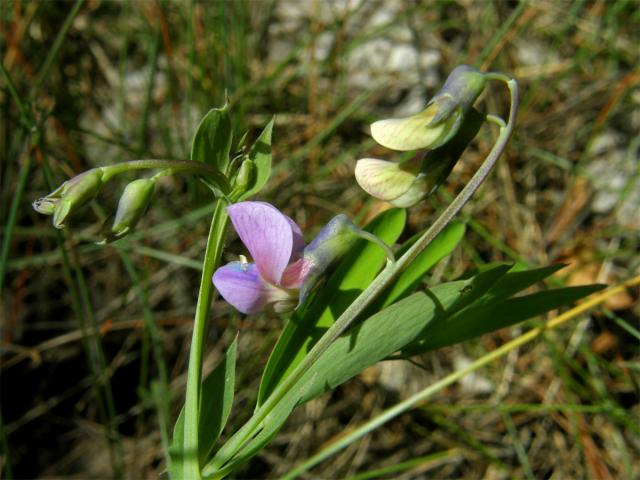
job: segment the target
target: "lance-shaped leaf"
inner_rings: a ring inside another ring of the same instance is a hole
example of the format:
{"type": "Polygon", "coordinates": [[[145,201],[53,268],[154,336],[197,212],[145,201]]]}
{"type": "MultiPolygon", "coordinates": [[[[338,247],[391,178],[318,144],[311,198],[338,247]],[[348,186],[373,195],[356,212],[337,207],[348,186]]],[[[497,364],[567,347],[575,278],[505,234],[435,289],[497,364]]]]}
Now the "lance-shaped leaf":
{"type": "MultiPolygon", "coordinates": [[[[274,437],[294,408],[336,387],[368,367],[398,351],[417,353],[472,338],[504,327],[571,303],[603,287],[598,285],[557,289],[485,304],[480,301],[494,286],[499,292],[503,288],[508,266],[499,265],[470,278],[441,284],[422,292],[416,293],[388,307],[348,330],[329,347],[285,396],[265,419],[253,438],[246,443],[236,457],[230,460],[231,465],[238,466],[260,450],[274,437]]],[[[216,470],[216,458],[205,468],[205,473],[213,475],[216,470]]],[[[524,277],[520,276],[521,285],[525,284],[524,277]]]]}
{"type": "Polygon", "coordinates": [[[231,121],[228,104],[226,104],[221,108],[215,108],[210,110],[203,118],[197,128],[193,138],[191,153],[191,160],[203,162],[215,167],[224,174],[229,162],[229,157],[233,138],[231,121]]]}

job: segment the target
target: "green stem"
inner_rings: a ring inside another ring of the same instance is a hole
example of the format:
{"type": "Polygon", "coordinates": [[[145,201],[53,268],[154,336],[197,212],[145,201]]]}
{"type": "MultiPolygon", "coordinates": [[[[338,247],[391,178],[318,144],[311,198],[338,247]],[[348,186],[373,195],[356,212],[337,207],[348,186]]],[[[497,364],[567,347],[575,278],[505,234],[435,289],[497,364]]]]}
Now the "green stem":
{"type": "Polygon", "coordinates": [[[114,176],[125,172],[144,169],[169,169],[173,172],[186,172],[196,174],[203,175],[213,180],[224,193],[229,193],[230,187],[226,177],[217,169],[204,163],[195,161],[152,159],[143,159],[139,160],[134,160],[103,167],[98,167],[103,173],[105,182],[114,176]]]}
{"type": "Polygon", "coordinates": [[[517,82],[511,78],[506,80],[511,96],[509,119],[506,127],[501,129],[498,139],[483,163],[468,183],[433,224],[397,262],[389,264],[343,313],[313,347],[296,368],[279,384],[261,407],[257,409],[251,419],[223,446],[214,459],[203,471],[205,476],[212,475],[221,476],[233,470],[234,464],[225,466],[242,447],[258,430],[264,419],[327,349],[351,324],[364,309],[422,252],[453,219],[470,199],[488,175],[503,152],[513,131],[519,100],[517,82]]]}
{"type": "Polygon", "coordinates": [[[228,224],[228,216],[225,202],[218,199],[213,215],[206,248],[201,281],[194,322],[187,379],[185,406],[183,465],[184,478],[196,480],[201,478],[199,460],[198,439],[202,373],[202,361],[207,329],[207,318],[214,290],[212,280],[213,274],[220,262],[224,238],[228,224]]]}

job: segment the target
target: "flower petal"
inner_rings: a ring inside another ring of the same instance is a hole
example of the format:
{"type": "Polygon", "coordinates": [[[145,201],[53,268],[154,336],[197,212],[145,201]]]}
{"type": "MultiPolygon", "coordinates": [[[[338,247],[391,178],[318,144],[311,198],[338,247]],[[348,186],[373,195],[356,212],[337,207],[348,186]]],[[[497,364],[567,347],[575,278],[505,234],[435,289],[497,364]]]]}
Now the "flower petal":
{"type": "Polygon", "coordinates": [[[231,262],[217,269],[212,278],[213,284],[225,300],[241,312],[247,314],[254,313],[263,309],[268,302],[272,299],[274,287],[267,284],[261,277],[256,265],[252,263],[231,262]]]}
{"type": "Polygon", "coordinates": [[[445,126],[442,124],[430,125],[436,113],[437,105],[433,104],[423,111],[410,117],[386,119],[374,122],[371,126],[371,134],[375,141],[386,148],[399,151],[406,151],[433,148],[445,130],[445,126]]]}
{"type": "Polygon", "coordinates": [[[263,279],[277,286],[281,279],[282,275],[292,256],[295,236],[292,225],[293,221],[271,205],[263,202],[241,202],[228,207],[229,215],[237,233],[249,251],[263,279]]]}
{"type": "Polygon", "coordinates": [[[303,234],[300,228],[294,220],[287,216],[288,215],[282,214],[288,221],[291,227],[293,238],[293,243],[291,256],[289,262],[290,263],[294,262],[299,259],[302,255],[305,245],[303,234]]]}
{"type": "Polygon", "coordinates": [[[301,258],[290,265],[284,271],[281,281],[281,287],[289,289],[299,289],[302,285],[306,276],[308,275],[314,265],[313,262],[305,258],[301,258]]]}
{"type": "Polygon", "coordinates": [[[356,164],[355,171],[355,176],[358,183],[366,192],[375,197],[382,200],[389,201],[399,197],[407,192],[416,179],[416,175],[410,172],[403,170],[399,164],[383,160],[372,158],[359,159],[356,164]]]}

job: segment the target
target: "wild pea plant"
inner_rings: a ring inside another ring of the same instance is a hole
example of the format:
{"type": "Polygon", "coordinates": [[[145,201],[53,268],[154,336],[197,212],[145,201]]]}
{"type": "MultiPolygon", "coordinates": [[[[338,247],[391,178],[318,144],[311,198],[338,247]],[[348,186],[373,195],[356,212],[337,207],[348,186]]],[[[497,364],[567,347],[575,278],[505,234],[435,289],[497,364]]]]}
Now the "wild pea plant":
{"type": "Polygon", "coordinates": [[[190,351],[185,403],[175,425],[167,468],[173,479],[221,478],[234,472],[272,440],[296,407],[339,385],[378,361],[410,357],[482,335],[566,305],[601,288],[597,286],[565,288],[513,296],[554,273],[560,266],[517,271],[512,265],[495,264],[452,281],[424,289],[421,280],[438,261],[452,252],[464,234],[464,224],[452,221],[486,178],[507,145],[513,131],[518,107],[517,81],[499,73],[482,73],[468,66],[458,66],[422,112],[407,118],[381,120],[371,125],[372,137],[381,145],[395,151],[418,151],[404,164],[369,158],[358,160],[354,177],[367,193],[395,205],[361,229],[344,215],[333,218],[307,246],[299,226],[271,204],[250,200],[270,179],[272,120],[249,148],[243,139],[235,145],[228,106],[208,112],[196,130],[189,161],[138,160],[92,169],[69,180],[49,195],[33,203],[36,210],[53,216],[54,227],[62,228],[78,209],[92,200],[106,183],[123,172],[152,170],[155,174],[132,181],[124,188],[107,241],[115,241],[130,232],[148,208],[157,180],[165,175],[194,174],[208,186],[216,204],[207,241],[190,351]],[[202,365],[209,311],[215,289],[241,313],[252,314],[265,310],[288,319],[262,374],[255,410],[250,418],[221,445],[217,442],[231,413],[234,398],[237,340],[230,346],[222,363],[203,380],[202,365]],[[493,147],[473,177],[428,229],[400,246],[394,245],[404,229],[406,209],[423,200],[441,185],[485,122],[497,125],[500,133],[493,147]],[[473,106],[488,81],[504,82],[510,94],[510,109],[506,121],[496,115],[479,113],[473,106]],[[220,267],[229,221],[249,252],[250,260],[240,253],[237,260],[220,267]]]}

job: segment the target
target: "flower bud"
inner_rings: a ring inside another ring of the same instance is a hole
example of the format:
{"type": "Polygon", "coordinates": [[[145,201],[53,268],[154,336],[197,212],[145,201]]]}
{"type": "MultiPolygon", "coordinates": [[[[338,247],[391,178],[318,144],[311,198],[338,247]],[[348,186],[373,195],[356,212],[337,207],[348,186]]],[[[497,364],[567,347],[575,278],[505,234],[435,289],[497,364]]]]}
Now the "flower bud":
{"type": "Polygon", "coordinates": [[[424,155],[418,155],[413,159],[402,164],[371,158],[362,159],[357,162],[355,170],[355,176],[358,183],[365,191],[374,197],[388,202],[397,207],[406,208],[414,205],[427,195],[428,187],[423,174],[419,173],[419,163],[424,155]]]}
{"type": "Polygon", "coordinates": [[[241,194],[247,191],[253,183],[255,175],[255,164],[252,160],[248,159],[244,159],[241,164],[233,180],[233,193],[241,194]]]}
{"type": "Polygon", "coordinates": [[[446,143],[456,134],[462,123],[464,117],[483,90],[486,83],[485,75],[473,67],[462,65],[454,69],[439,92],[431,99],[424,111],[409,117],[393,119],[387,119],[375,122],[371,126],[371,133],[374,139],[381,145],[392,150],[405,151],[424,149],[435,149],[446,143]]]}
{"type": "Polygon", "coordinates": [[[60,198],[52,197],[44,197],[34,201],[32,204],[33,208],[39,213],[46,215],[53,215],[60,201],[60,198]]]}
{"type": "Polygon", "coordinates": [[[388,202],[397,207],[404,208],[411,207],[435,191],[446,179],[466,148],[476,135],[484,120],[484,115],[471,108],[451,141],[436,149],[417,154],[410,160],[401,164],[372,158],[361,159],[356,163],[355,176],[358,183],[365,191],[374,197],[388,202]]]}
{"type": "Polygon", "coordinates": [[[145,212],[150,202],[153,192],[155,184],[155,180],[151,179],[138,179],[129,183],[125,188],[119,202],[111,232],[117,237],[121,237],[125,235],[132,229],[133,229],[145,212]]]}
{"type": "Polygon", "coordinates": [[[57,228],[63,228],[64,224],[70,213],[82,207],[97,195],[103,184],[103,174],[100,168],[87,171],[67,181],[58,189],[48,196],[35,202],[43,213],[51,211],[54,204],[55,206],[53,225],[57,228]]]}
{"type": "Polygon", "coordinates": [[[380,239],[371,233],[359,228],[345,214],[340,214],[331,219],[308,246],[304,249],[303,260],[306,264],[307,272],[300,290],[299,305],[303,303],[310,292],[319,282],[332,265],[340,258],[361,238],[378,244],[389,258],[393,260],[393,254],[388,246],[380,239]]]}

